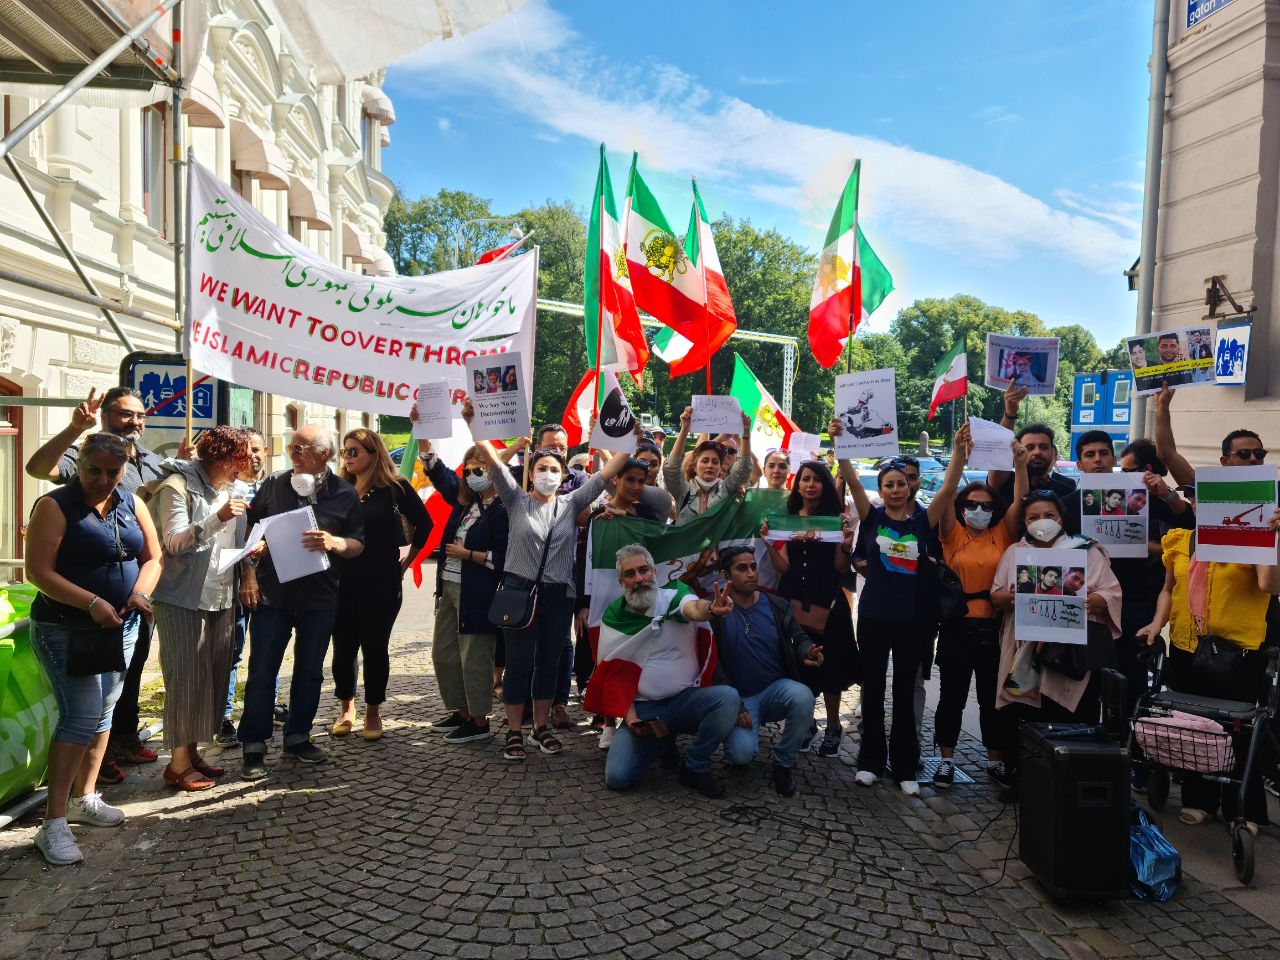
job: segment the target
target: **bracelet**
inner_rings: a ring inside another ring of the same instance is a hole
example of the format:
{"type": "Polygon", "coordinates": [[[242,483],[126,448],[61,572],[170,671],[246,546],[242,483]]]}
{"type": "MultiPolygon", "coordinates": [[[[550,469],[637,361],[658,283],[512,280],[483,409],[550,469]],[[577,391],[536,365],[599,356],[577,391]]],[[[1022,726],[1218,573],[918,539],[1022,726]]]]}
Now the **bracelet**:
{"type": "Polygon", "coordinates": [[[136,596],[141,598],[149,604],[153,602],[151,596],[141,591],[134,590],[129,595],[130,598],[136,596]]]}
{"type": "Polygon", "coordinates": [[[86,604],[85,608],[86,612],[91,613],[92,609],[96,603],[100,601],[101,597],[95,594],[90,601],[86,604]]]}

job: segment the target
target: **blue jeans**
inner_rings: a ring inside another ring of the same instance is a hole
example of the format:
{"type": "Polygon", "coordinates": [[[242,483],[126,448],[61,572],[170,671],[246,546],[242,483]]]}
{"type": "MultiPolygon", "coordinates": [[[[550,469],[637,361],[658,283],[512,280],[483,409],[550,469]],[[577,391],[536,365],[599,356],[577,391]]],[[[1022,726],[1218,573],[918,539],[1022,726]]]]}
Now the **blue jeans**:
{"type": "Polygon", "coordinates": [[[265,753],[266,741],[272,736],[275,690],[282,661],[291,637],[295,638],[294,654],[295,659],[290,692],[290,712],[282,734],[285,747],[307,742],[318,705],[335,614],[334,610],[289,610],[260,605],[252,614],[252,637],[244,709],[238,729],[238,737],[246,752],[265,753]]]}
{"type": "MultiPolygon", "coordinates": [[[[672,734],[691,734],[694,739],[684,755],[684,766],[692,772],[707,772],[713,752],[729,735],[735,723],[741,700],[735,688],[722,685],[704,688],[691,688],[664,700],[636,701],[634,705],[638,719],[646,722],[660,718],[672,734]]],[[[637,736],[624,724],[618,730],[607,755],[605,775],[608,788],[618,790],[627,789],[640,780],[651,762],[662,754],[666,746],[666,740],[651,735],[637,736]]]]}
{"type": "Polygon", "coordinates": [[[735,724],[725,742],[725,755],[729,763],[735,766],[744,766],[750,763],[759,750],[759,724],[785,720],[784,731],[772,748],[773,764],[789,768],[795,764],[801,742],[813,721],[815,698],[809,687],[795,680],[780,677],[759,693],[743,699],[742,704],[751,716],[751,725],[749,729],[735,724]]]}
{"type": "Polygon", "coordinates": [[[53,740],[87,747],[95,735],[109,731],[112,727],[112,713],[121,693],[138,634],[141,616],[135,613],[125,619],[123,643],[125,670],[88,676],[69,676],[65,670],[70,631],[65,625],[33,621],[31,631],[34,650],[52,685],[59,712],[59,718],[53,740]]]}
{"type": "MultiPolygon", "coordinates": [[[[233,659],[230,672],[226,707],[224,717],[230,719],[233,712],[233,705],[239,665],[242,661],[249,625],[249,611],[243,607],[237,606],[237,614],[233,634],[233,659]]],[[[274,700],[278,702],[279,696],[279,680],[277,676],[274,694],[274,700]]]]}

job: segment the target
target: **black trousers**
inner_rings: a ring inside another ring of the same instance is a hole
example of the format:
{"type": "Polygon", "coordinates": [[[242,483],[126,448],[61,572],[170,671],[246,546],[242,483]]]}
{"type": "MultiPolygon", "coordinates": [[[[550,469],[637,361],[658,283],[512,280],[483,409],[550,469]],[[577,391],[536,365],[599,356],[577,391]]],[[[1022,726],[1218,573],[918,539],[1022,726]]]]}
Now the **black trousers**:
{"type": "Polygon", "coordinates": [[[958,742],[964,710],[968,700],[971,678],[975,679],[982,743],[989,750],[1000,750],[1003,746],[995,703],[1000,650],[998,631],[993,620],[972,621],[967,618],[943,623],[936,658],[940,680],[939,701],[935,717],[935,741],[941,747],[954,749],[958,742]]]}
{"type": "Polygon", "coordinates": [[[339,588],[339,601],[335,616],[332,649],[332,667],[336,699],[345,700],[355,698],[359,655],[363,653],[364,669],[365,703],[369,705],[381,705],[386,700],[386,689],[389,676],[389,638],[402,603],[402,585],[399,579],[357,581],[342,579],[339,588]]]}
{"type": "Polygon", "coordinates": [[[141,678],[149,656],[154,629],[153,625],[141,619],[132,657],[124,681],[121,693],[112,714],[112,725],[109,740],[122,745],[130,745],[137,741],[140,730],[139,702],[141,678]]]}
{"type": "Polygon", "coordinates": [[[869,770],[878,777],[885,773],[887,760],[897,781],[914,780],[919,760],[919,744],[914,715],[915,682],[931,636],[916,621],[894,621],[863,616],[859,618],[858,633],[862,665],[862,733],[858,761],[858,770],[869,770]],[[893,717],[887,748],[885,732],[885,700],[888,667],[891,655],[893,664],[893,717]]]}

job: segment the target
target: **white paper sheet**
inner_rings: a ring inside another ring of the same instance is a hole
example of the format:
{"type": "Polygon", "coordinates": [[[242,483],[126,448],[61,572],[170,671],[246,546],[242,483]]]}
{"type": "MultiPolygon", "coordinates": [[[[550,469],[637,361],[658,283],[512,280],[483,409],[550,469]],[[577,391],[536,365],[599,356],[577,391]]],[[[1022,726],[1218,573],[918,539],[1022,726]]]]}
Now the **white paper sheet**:
{"type": "Polygon", "coordinates": [[[314,512],[310,505],[273,516],[264,534],[279,582],[283,583],[328,570],[330,562],[327,552],[306,550],[302,544],[302,534],[307,531],[318,529],[314,512]]]}
{"type": "Polygon", "coordinates": [[[1013,431],[1003,427],[998,423],[975,417],[970,417],[969,422],[972,442],[972,446],[967,465],[970,470],[992,470],[1012,472],[1014,468],[1012,450],[1010,445],[1014,438],[1013,431]]]}
{"type": "Polygon", "coordinates": [[[275,517],[268,517],[254,525],[247,536],[245,544],[241,549],[234,551],[226,551],[219,554],[218,575],[224,574],[228,569],[248,556],[250,552],[263,538],[267,527],[275,517]]]}
{"type": "Polygon", "coordinates": [[[530,384],[525,382],[520,353],[513,351],[474,357],[466,361],[468,383],[471,387],[470,394],[474,410],[471,433],[475,440],[489,440],[506,439],[528,435],[530,431],[530,384]]]}
{"type": "Polygon", "coordinates": [[[721,433],[739,434],[743,430],[741,409],[738,400],[734,396],[712,395],[692,395],[691,434],[708,433],[714,435],[721,433]]]}
{"type": "Polygon", "coordinates": [[[843,423],[844,432],[833,439],[835,450],[840,458],[897,456],[900,451],[898,439],[898,420],[896,406],[896,373],[892,368],[854,372],[839,375],[835,378],[834,395],[835,417],[843,423]]]}
{"type": "Polygon", "coordinates": [[[796,472],[803,463],[813,460],[818,456],[822,446],[820,435],[795,431],[790,436],[788,442],[788,453],[790,461],[790,472],[796,472]]]}
{"type": "Polygon", "coordinates": [[[445,380],[421,384],[416,401],[417,418],[413,423],[412,435],[416,439],[446,439],[452,436],[452,407],[450,393],[450,386],[445,380]]]}

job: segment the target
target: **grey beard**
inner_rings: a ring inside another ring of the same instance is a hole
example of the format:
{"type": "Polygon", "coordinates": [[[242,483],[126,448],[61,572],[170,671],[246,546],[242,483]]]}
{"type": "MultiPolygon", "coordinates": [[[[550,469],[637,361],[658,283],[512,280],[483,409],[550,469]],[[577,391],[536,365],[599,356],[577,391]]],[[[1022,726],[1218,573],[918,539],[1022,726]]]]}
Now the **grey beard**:
{"type": "Polygon", "coordinates": [[[132,427],[114,434],[129,444],[136,444],[143,432],[142,428],[132,427]]]}
{"type": "Polygon", "coordinates": [[[640,614],[647,614],[651,611],[657,596],[657,587],[652,584],[645,584],[630,588],[624,588],[624,597],[626,605],[632,612],[640,614]]]}

